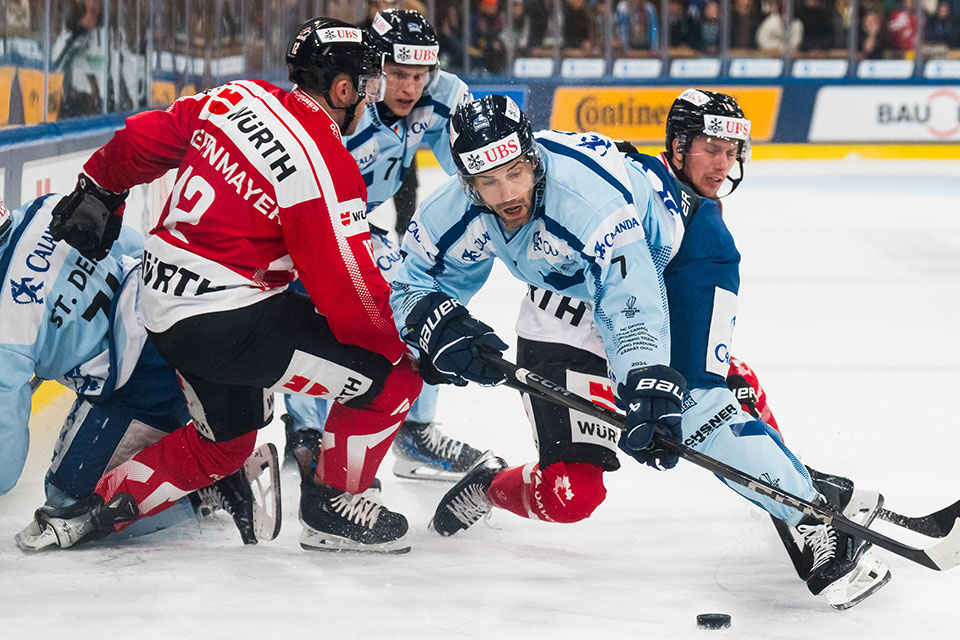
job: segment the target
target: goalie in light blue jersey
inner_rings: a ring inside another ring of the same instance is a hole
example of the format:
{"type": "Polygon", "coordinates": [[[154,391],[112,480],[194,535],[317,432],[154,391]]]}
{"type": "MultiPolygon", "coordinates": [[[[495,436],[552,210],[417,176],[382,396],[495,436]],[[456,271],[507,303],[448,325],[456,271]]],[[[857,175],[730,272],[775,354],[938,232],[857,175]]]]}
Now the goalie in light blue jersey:
{"type": "MultiPolygon", "coordinates": [[[[464,308],[486,280],[496,256],[532,290],[524,305],[541,313],[521,314],[518,363],[555,380],[599,404],[626,409],[626,431],[622,438],[604,424],[545,419],[523,398],[537,433],[539,462],[508,468],[502,459],[487,455],[440,501],[431,526],[445,536],[466,529],[496,505],[527,518],[570,523],[588,517],[606,496],[601,473],[617,469],[617,447],[655,468],[672,469],[677,457],[654,446],[655,431],[811,501],[823,501],[805,468],[766,424],[743,411],[724,381],[729,364],[722,349],[730,346],[739,282],[739,255],[714,197],[735,163],[741,164],[749,144],[749,122],[731,97],[692,90],[679,97],[665,160],[647,156],[595,133],[531,132],[527,119],[508,98],[493,96],[466,105],[452,119],[452,149],[460,165],[459,182],[452,180],[421,205],[403,245],[407,254],[393,281],[392,303],[402,336],[420,351],[422,372],[442,382],[496,384],[503,376],[476,356],[478,349],[506,349],[490,328],[464,308]],[[540,352],[564,368],[560,375],[543,370],[524,344],[552,334],[540,352]],[[550,319],[569,318],[576,328],[560,333],[548,327],[550,319]]],[[[864,554],[869,545],[772,500],[734,485],[733,489],[795,528],[814,558],[806,586],[838,609],[854,605],[884,584],[890,574],[881,562],[864,554]]]]}
{"type": "MultiPolygon", "coordinates": [[[[77,395],[55,446],[44,484],[47,505],[64,507],[90,495],[103,474],[166,434],[189,422],[190,417],[174,371],[163,361],[148,338],[139,313],[140,272],[143,243],[139,233],[126,225],[115,229],[119,236],[107,255],[98,261],[87,258],[66,243],[53,241],[48,231],[52,209],[64,196],[53,194],[34,199],[11,213],[0,203],[0,404],[0,495],[13,489],[21,476],[28,451],[32,380],[57,380],[77,395]]],[[[250,486],[241,476],[220,481],[214,490],[204,490],[208,505],[230,506],[245,541],[256,541],[252,518],[253,500],[250,486]]],[[[195,495],[157,517],[147,519],[123,534],[129,536],[164,528],[192,516],[204,497],[195,495]]],[[[24,549],[37,549],[41,532],[33,523],[16,537],[24,549]]]]}
{"type": "MultiPolygon", "coordinates": [[[[387,78],[385,98],[364,108],[354,133],[343,138],[344,144],[357,162],[367,188],[367,214],[394,196],[398,218],[397,232],[402,235],[413,209],[405,214],[399,201],[401,187],[412,171],[417,149],[422,145],[430,146],[443,171],[453,175],[457,170],[449,145],[449,124],[451,115],[461,103],[472,99],[467,85],[455,75],[439,69],[437,62],[439,47],[434,28],[424,16],[413,10],[388,9],[376,15],[366,35],[384,57],[383,71],[387,78]]],[[[479,450],[442,433],[435,424],[438,390],[437,386],[425,385],[393,442],[394,474],[404,478],[449,481],[457,481],[481,455],[479,450]]],[[[310,472],[328,411],[328,401],[293,395],[284,396],[287,413],[283,418],[287,434],[287,457],[296,457],[304,473],[310,472]]],[[[371,226],[371,237],[377,261],[386,280],[390,281],[392,268],[399,263],[399,250],[384,231],[371,226]]]]}

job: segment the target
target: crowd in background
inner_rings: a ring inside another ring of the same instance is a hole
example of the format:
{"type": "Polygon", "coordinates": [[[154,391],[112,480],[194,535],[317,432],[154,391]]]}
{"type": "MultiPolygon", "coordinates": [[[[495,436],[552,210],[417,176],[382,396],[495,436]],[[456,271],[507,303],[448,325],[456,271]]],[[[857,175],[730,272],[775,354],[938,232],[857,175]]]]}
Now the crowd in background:
{"type": "MultiPolygon", "coordinates": [[[[439,30],[442,34],[441,53],[449,68],[462,68],[464,55],[470,55],[472,65],[496,74],[504,71],[507,47],[514,47],[515,57],[550,57],[558,47],[562,56],[603,56],[608,33],[612,56],[657,55],[665,45],[672,56],[715,55],[721,52],[724,27],[729,29],[728,49],[731,54],[780,56],[788,46],[792,54],[807,57],[846,57],[852,17],[850,0],[794,0],[789,30],[784,28],[786,7],[782,0],[729,0],[730,14],[725,25],[719,0],[513,0],[470,0],[469,29],[465,35],[462,0],[436,0],[439,30]]],[[[912,57],[917,45],[918,30],[922,32],[920,42],[927,57],[947,54],[948,50],[960,48],[960,0],[922,0],[919,14],[915,0],[863,0],[860,5],[856,42],[860,59],[900,58],[912,57]]]]}
{"type": "Polygon", "coordinates": [[[510,62],[519,58],[622,57],[747,56],[848,57],[852,34],[859,59],[960,57],[960,0],[728,0],[729,14],[724,17],[720,0],[325,0],[57,0],[0,0],[0,88],[4,87],[3,70],[18,69],[20,81],[13,83],[7,125],[52,120],[73,116],[124,111],[167,103],[181,94],[211,87],[239,74],[282,81],[286,74],[284,52],[289,31],[308,17],[324,14],[368,27],[377,11],[392,7],[417,9],[429,17],[438,31],[442,67],[467,75],[511,75],[510,62]],[[39,81],[27,82],[29,74],[48,74],[39,81]],[[157,90],[164,82],[171,86],[168,92],[157,90]],[[854,20],[851,2],[859,2],[854,20]]]}

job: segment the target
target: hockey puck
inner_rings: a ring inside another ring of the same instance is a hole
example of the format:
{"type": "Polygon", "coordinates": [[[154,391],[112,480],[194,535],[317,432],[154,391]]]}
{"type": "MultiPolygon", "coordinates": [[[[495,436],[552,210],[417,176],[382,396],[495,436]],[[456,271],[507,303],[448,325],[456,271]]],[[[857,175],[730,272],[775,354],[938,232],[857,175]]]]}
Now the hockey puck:
{"type": "Polygon", "coordinates": [[[731,615],[720,613],[705,613],[697,615],[697,624],[699,628],[708,629],[718,629],[729,628],[731,625],[731,615]]]}

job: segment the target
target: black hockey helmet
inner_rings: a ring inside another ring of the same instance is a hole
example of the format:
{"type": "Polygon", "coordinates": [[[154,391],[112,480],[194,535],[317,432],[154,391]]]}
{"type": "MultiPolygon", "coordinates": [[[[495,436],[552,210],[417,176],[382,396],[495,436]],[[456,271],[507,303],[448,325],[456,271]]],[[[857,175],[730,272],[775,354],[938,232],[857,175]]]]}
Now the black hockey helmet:
{"type": "MultiPolygon", "coordinates": [[[[666,146],[665,154],[669,160],[673,159],[673,141],[678,140],[680,153],[684,154],[688,151],[693,140],[698,136],[731,140],[738,143],[737,159],[739,166],[739,178],[729,178],[733,184],[730,193],[735,190],[743,178],[743,164],[749,161],[751,153],[750,122],[745,116],[737,101],[730,95],[706,90],[687,89],[678,96],[673,103],[667,117],[665,142],[666,146]]],[[[687,181],[681,169],[681,178],[687,181]]]]}
{"type": "Polygon", "coordinates": [[[430,82],[434,77],[438,66],[439,43],[435,30],[428,20],[421,14],[414,10],[388,9],[376,14],[371,25],[367,32],[373,45],[383,54],[385,61],[409,65],[425,65],[431,67],[430,82]]]}
{"type": "Polygon", "coordinates": [[[506,164],[518,158],[526,158],[532,163],[534,171],[534,185],[544,178],[545,169],[539,147],[534,137],[529,120],[512,99],[501,95],[493,94],[461,105],[451,118],[451,148],[461,181],[472,201],[477,204],[484,204],[483,200],[472,186],[471,182],[473,177],[506,164]]]}
{"type": "Polygon", "coordinates": [[[351,77],[362,101],[368,95],[372,102],[381,99],[385,86],[382,75],[382,62],[380,53],[373,47],[361,29],[344,21],[328,18],[314,18],[302,24],[288,43],[286,57],[290,81],[301,87],[319,93],[330,103],[327,93],[334,78],[340,73],[346,73],[351,77]]]}

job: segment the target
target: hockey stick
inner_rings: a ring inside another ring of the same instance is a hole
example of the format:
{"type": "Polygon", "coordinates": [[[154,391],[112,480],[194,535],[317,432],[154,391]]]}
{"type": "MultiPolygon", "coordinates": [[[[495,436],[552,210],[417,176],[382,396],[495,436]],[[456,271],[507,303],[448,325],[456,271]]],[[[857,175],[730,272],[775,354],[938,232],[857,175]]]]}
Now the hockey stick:
{"type": "Polygon", "coordinates": [[[878,511],[877,518],[930,537],[942,538],[950,535],[958,518],[960,518],[960,501],[936,512],[921,517],[910,517],[882,508],[878,511]]]}
{"type": "MultiPolygon", "coordinates": [[[[768,498],[774,500],[900,556],[934,570],[945,571],[960,564],[960,527],[954,527],[944,539],[926,549],[915,548],[864,527],[827,508],[811,503],[730,466],[656,433],[654,437],[657,446],[717,475],[768,498]]],[[[535,373],[504,360],[499,352],[480,351],[480,358],[506,375],[506,386],[523,392],[534,393],[557,404],[576,410],[612,424],[622,430],[626,427],[624,417],[617,413],[603,408],[551,381],[535,373]]]]}

